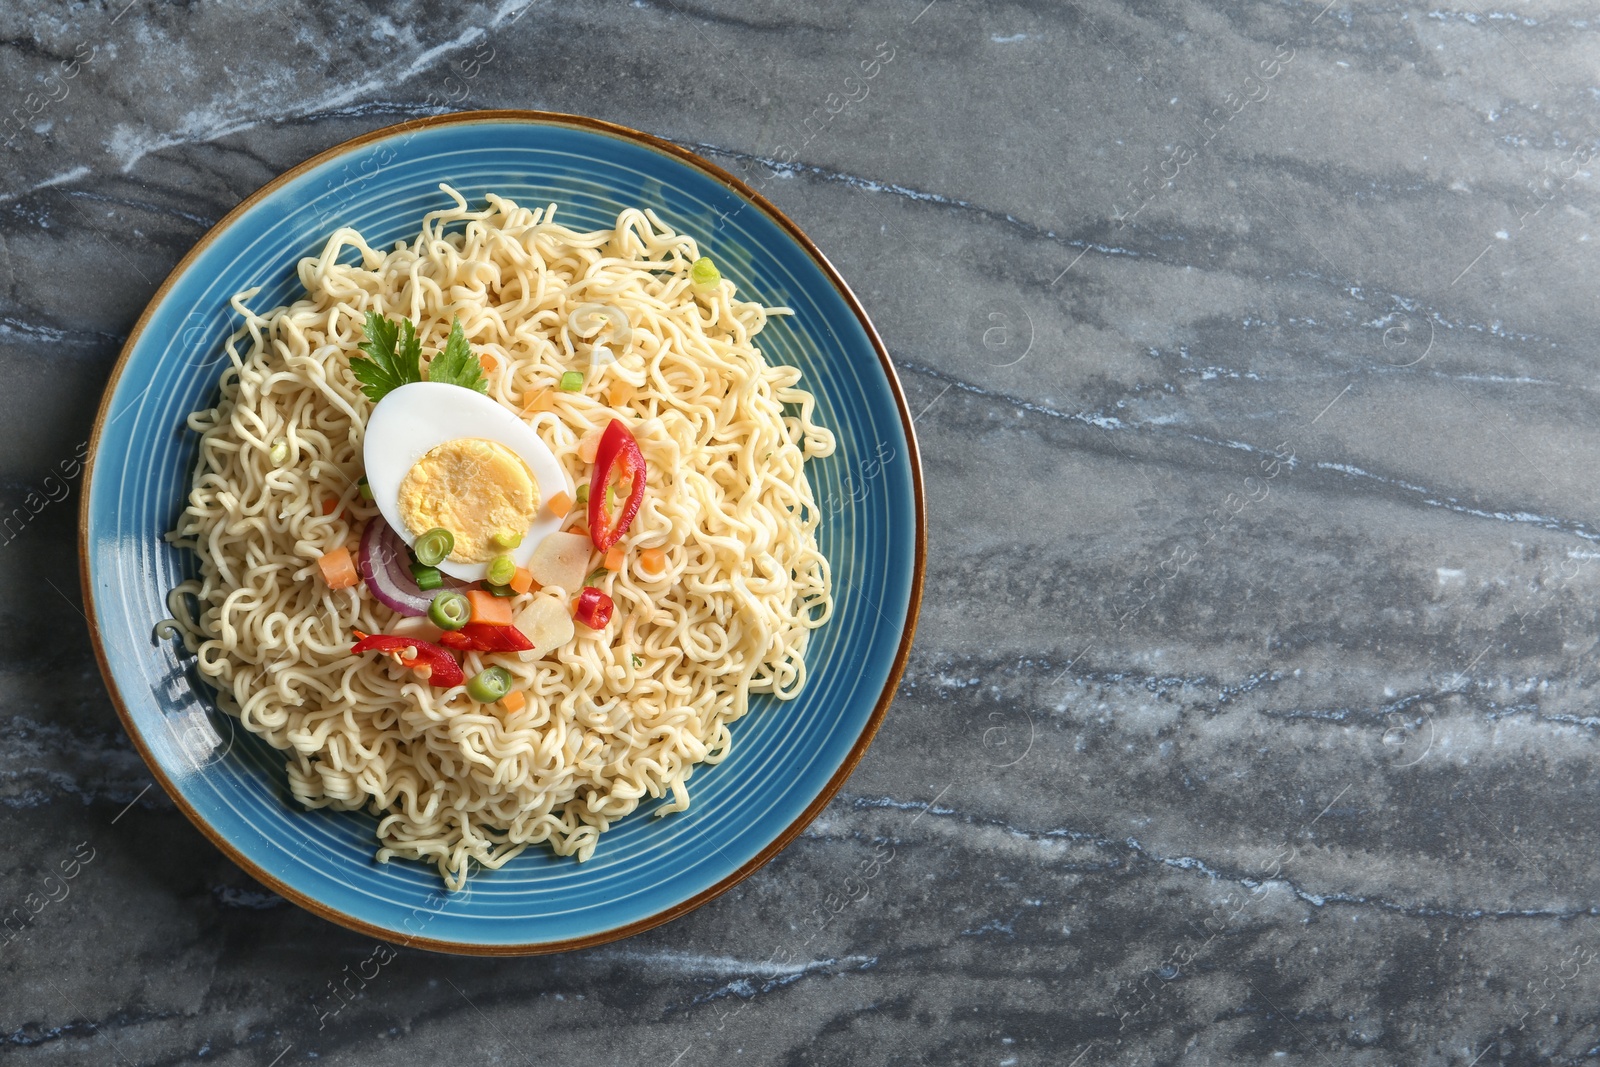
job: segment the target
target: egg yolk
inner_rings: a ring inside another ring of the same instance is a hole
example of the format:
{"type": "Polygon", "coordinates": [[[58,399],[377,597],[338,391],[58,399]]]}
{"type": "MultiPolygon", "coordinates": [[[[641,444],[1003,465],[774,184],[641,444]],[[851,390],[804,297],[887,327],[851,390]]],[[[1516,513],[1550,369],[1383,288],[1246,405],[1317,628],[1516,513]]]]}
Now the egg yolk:
{"type": "Polygon", "coordinates": [[[536,482],[524,461],[512,451],[492,440],[463,438],[445,442],[430,450],[413,465],[400,485],[398,504],[400,515],[413,537],[439,526],[453,533],[454,547],[448,558],[459,563],[487,562],[505,550],[494,543],[498,533],[503,541],[524,533],[533,522],[541,502],[536,482]]]}

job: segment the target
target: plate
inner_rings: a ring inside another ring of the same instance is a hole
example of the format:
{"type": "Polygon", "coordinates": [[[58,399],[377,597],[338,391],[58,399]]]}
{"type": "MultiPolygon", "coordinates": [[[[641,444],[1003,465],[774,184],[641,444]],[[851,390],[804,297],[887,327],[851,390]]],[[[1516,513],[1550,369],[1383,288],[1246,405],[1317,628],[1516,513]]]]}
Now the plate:
{"type": "Polygon", "coordinates": [[[861,760],[895,692],[915,629],[925,552],[921,473],[907,405],[883,344],[843,280],[796,225],[741,180],[667,141],[596,120],[538,112],[493,110],[414,121],[358,137],[302,163],[251,195],[201,239],[165,280],[133,329],[110,379],[93,431],[80,515],[81,578],[95,651],[119,716],[162,787],[205,835],[258,881],[316,914],[371,936],[441,952],[524,954],[584,947],[636,933],[689,911],[748,876],[799,834],[861,760]],[[185,416],[214,402],[225,337],[236,327],[232,294],[259,284],[252,306],[262,310],[287,302],[298,287],[295,266],[340,225],[354,225],[374,246],[413,236],[424,213],[448,203],[439,183],[448,182],[475,204],[494,191],[527,205],[559,204],[557,220],[576,228],[609,228],[622,206],[651,206],[677,231],[692,234],[746,298],[795,309],[760,334],[768,360],[798,365],[840,447],[833,456],[807,464],[822,517],[817,537],[834,573],[836,612],[807,648],[808,683],[793,702],[755,697],[750,714],[732,726],[733,755],[692,776],[690,810],[655,819],[649,803],[608,830],[592,858],[580,864],[536,845],[498,871],[475,870],[466,890],[446,895],[434,866],[408,861],[376,862],[373,815],[302,810],[288,794],[283,756],[221,712],[176,641],[155,635],[169,589],[198,571],[196,559],[162,540],[182,510],[198,445],[185,416]]]}

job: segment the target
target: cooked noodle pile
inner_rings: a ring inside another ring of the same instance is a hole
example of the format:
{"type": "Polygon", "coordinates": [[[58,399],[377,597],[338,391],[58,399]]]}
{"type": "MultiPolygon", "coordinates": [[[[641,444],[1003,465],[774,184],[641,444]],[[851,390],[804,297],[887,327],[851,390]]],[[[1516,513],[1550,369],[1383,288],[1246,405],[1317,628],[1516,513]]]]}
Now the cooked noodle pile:
{"type": "Polygon", "coordinates": [[[751,692],[791,699],[804,684],[807,636],[832,614],[829,568],[815,541],[817,514],[803,461],[833,452],[834,436],[815,422],[796,367],[768,365],[752,342],[773,310],[734,299],[731,284],[697,298],[688,275],[698,249],[648,211],[623,210],[612,229],[583,234],[554,223],[554,207],[532,211],[492,195],[478,212],[447,187],[457,206],[425,216],[417,239],[380,251],[348,227],[334,232],[320,256],[299,263],[303,298],[259,315],[248,307],[254,288],[232,300],[245,323],[229,340],[218,405],[189,418],[202,440],[191,494],[172,540],[199,553],[202,573],[168,598],[186,642],[229,713],[287,755],[288,785],[302,804],[377,814],[378,856],[432,860],[452,890],[464,884],[471,861],[495,869],[535,842],[585,860],[612,821],[631,813],[644,797],[672,796],[662,813],[686,809],[692,769],[728,756],[729,724],[746,713],[751,692]],[[600,379],[581,393],[551,391],[547,408],[524,416],[577,483],[587,479],[579,438],[621,416],[635,433],[648,465],[647,494],[623,546],[665,548],[666,572],[647,581],[632,567],[593,581],[616,601],[616,616],[603,632],[586,629],[544,660],[524,663],[515,655],[465,654],[466,675],[498,662],[530,699],[514,714],[428,685],[381,655],[352,656],[353,631],[384,633],[399,617],[359,586],[334,592],[319,577],[317,557],[354,541],[377,509],[358,495],[364,425],[373,407],[351,373],[367,310],[416,322],[425,354],[442,348],[454,316],[489,367],[489,396],[514,410],[576,368],[600,379]],[[596,333],[592,305],[618,308],[627,318],[596,333]]]}

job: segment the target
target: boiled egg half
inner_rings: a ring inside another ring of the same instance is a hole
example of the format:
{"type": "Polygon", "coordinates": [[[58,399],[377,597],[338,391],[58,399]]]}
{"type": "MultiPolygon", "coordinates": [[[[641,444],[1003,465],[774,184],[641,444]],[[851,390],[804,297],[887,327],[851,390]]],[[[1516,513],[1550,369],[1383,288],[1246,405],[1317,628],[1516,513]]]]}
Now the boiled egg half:
{"type": "Polygon", "coordinates": [[[571,501],[574,489],[554,454],[520,418],[497,402],[473,390],[450,384],[422,382],[404,385],[387,394],[374,408],[366,427],[363,451],[368,485],[382,516],[408,545],[436,526],[451,531],[455,548],[439,566],[447,574],[466,581],[482,580],[493,557],[509,553],[522,568],[542,539],[559,528],[563,519],[550,510],[549,501],[562,493],[571,501]],[[514,547],[503,547],[521,535],[514,547]]]}

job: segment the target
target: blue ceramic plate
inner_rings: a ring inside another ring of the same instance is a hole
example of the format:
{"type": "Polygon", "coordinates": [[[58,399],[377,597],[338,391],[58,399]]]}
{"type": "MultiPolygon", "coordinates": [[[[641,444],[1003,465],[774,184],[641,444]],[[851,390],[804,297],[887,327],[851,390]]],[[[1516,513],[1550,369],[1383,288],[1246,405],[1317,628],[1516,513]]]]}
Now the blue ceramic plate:
{"type": "Polygon", "coordinates": [[[893,694],[909,648],[920,596],[925,544],[920,469],[905,401],[881,342],[844,282],[802,232],[762,197],[723,170],[659,139],[593,120],[544,113],[503,111],[460,114],[401,125],[357,138],[297,166],[250,197],[203,238],[165,281],[133,330],[110,380],[96,424],[81,513],[82,581],[101,669],[126,727],[163,787],[200,830],[255,878],[319,915],[374,936],[443,951],[504,954],[563,950],[626,936],[684,913],[733,885],[780,850],[817,814],[863,755],[893,694]],[[258,309],[286,302],[296,294],[295,267],[340,224],[354,225],[376,246],[413,235],[424,212],[447,204],[440,183],[446,181],[476,203],[493,191],[529,205],[557,202],[559,220],[578,228],[609,227],[622,206],[652,206],[672,228],[692,235],[747,297],[795,309],[760,335],[769,360],[798,365],[818,401],[817,417],[839,435],[838,453],[808,466],[823,518],[818,539],[833,568],[837,612],[808,647],[809,681],[800,697],[785,705],[762,697],[733,729],[733,756],[693,775],[691,810],[657,819],[648,805],[607,832],[592,860],[579,864],[536,846],[497,872],[475,871],[468,891],[446,896],[433,866],[404,861],[376,864],[372,815],[300,810],[287,793],[283,757],[221,713],[175,642],[153,636],[167,590],[196,571],[196,560],[162,541],[183,506],[197,445],[184,417],[212,403],[224,357],[220,345],[237,321],[227,302],[237,291],[259,285],[258,309]]]}

